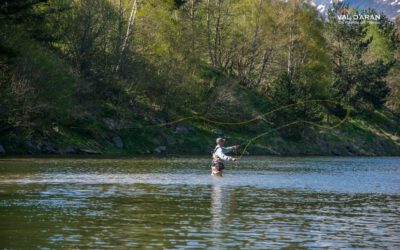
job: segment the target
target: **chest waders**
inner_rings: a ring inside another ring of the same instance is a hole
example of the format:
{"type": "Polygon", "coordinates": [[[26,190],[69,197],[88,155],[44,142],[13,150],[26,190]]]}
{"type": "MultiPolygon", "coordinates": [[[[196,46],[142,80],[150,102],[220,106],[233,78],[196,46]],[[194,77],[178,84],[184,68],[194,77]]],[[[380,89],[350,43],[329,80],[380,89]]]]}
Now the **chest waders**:
{"type": "Polygon", "coordinates": [[[212,175],[221,175],[224,168],[223,160],[218,157],[218,155],[216,155],[216,151],[220,148],[220,146],[216,146],[213,152],[212,157],[212,163],[211,167],[212,171],[212,175]]]}

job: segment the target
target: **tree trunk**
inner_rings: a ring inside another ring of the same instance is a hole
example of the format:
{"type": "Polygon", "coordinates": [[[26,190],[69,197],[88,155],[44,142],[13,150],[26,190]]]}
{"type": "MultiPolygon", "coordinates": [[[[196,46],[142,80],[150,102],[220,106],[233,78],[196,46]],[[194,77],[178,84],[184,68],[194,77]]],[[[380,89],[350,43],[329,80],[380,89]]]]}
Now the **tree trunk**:
{"type": "Polygon", "coordinates": [[[262,1],[264,0],[259,0],[257,12],[256,23],[256,25],[253,37],[252,45],[250,55],[249,61],[250,59],[249,67],[246,75],[246,82],[249,83],[251,82],[251,75],[254,69],[255,55],[255,54],[257,50],[257,40],[260,28],[259,25],[260,14],[260,10],[262,6],[262,1]]]}
{"type": "Polygon", "coordinates": [[[288,46],[288,50],[287,67],[287,72],[290,77],[291,69],[291,61],[292,57],[291,59],[292,54],[291,56],[292,50],[292,27],[290,27],[290,36],[289,41],[290,41],[288,46]]]}
{"type": "Polygon", "coordinates": [[[216,20],[215,30],[214,47],[214,66],[219,66],[221,65],[221,61],[219,57],[217,52],[219,49],[220,31],[221,12],[221,0],[216,0],[217,3],[218,13],[216,20]]]}
{"type": "Polygon", "coordinates": [[[126,50],[128,46],[129,39],[132,33],[132,27],[134,23],[136,15],[137,9],[137,0],[134,0],[131,11],[130,16],[128,22],[126,33],[122,44],[118,61],[117,65],[116,65],[114,70],[116,73],[119,69],[122,62],[122,59],[126,50]]]}
{"type": "Polygon", "coordinates": [[[291,77],[292,71],[291,73],[292,65],[292,56],[294,44],[293,34],[294,20],[294,10],[295,12],[294,8],[293,11],[289,25],[289,41],[288,50],[287,67],[287,72],[289,77],[291,78],[291,77]]]}
{"type": "Polygon", "coordinates": [[[122,41],[122,37],[123,19],[123,15],[122,0],[119,0],[118,13],[117,33],[117,36],[115,46],[115,65],[118,63],[120,50],[122,41]]]}
{"type": "Polygon", "coordinates": [[[195,0],[191,0],[191,7],[190,12],[191,26],[192,32],[191,37],[192,35],[191,40],[192,44],[191,45],[191,52],[193,53],[195,49],[195,25],[194,20],[195,22],[194,10],[195,0]]]}
{"type": "Polygon", "coordinates": [[[215,65],[214,60],[213,54],[212,52],[211,41],[211,37],[210,18],[210,0],[207,0],[207,13],[206,17],[207,21],[207,39],[208,51],[211,62],[213,66],[215,65]]]}
{"type": "Polygon", "coordinates": [[[267,49],[266,49],[264,53],[262,66],[256,83],[256,86],[259,86],[260,84],[266,68],[267,62],[268,62],[273,51],[273,47],[271,46],[267,49]]]}

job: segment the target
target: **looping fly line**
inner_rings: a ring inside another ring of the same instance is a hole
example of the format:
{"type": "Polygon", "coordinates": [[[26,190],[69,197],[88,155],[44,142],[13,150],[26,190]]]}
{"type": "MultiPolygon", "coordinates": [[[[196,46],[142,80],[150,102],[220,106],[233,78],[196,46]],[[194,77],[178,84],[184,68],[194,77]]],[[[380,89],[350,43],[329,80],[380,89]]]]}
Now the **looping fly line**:
{"type": "Polygon", "coordinates": [[[331,129],[336,128],[342,125],[349,119],[350,113],[350,107],[339,102],[331,100],[308,100],[286,105],[285,105],[275,109],[259,115],[251,119],[243,121],[235,122],[226,122],[214,120],[208,118],[204,116],[199,115],[195,115],[160,124],[156,126],[166,126],[175,124],[183,121],[190,120],[201,120],[212,124],[221,125],[243,125],[248,124],[254,122],[258,120],[264,120],[265,122],[265,117],[274,113],[280,111],[298,106],[303,104],[312,103],[329,103],[342,106],[345,106],[346,112],[345,116],[341,119],[335,124],[328,126],[319,124],[314,122],[303,120],[298,120],[291,122],[270,130],[257,135],[248,140],[248,142],[245,146],[240,155],[240,159],[243,156],[249,146],[256,140],[262,137],[267,135],[272,132],[300,123],[308,124],[308,125],[317,127],[325,129],[331,129]]]}

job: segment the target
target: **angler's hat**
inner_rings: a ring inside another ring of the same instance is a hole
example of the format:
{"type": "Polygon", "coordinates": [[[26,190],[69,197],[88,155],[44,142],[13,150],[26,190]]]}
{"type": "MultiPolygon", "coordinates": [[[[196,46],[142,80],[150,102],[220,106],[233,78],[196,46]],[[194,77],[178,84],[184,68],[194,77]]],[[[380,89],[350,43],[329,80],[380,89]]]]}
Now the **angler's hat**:
{"type": "Polygon", "coordinates": [[[220,137],[216,139],[216,142],[217,144],[223,141],[225,141],[225,139],[220,137]]]}

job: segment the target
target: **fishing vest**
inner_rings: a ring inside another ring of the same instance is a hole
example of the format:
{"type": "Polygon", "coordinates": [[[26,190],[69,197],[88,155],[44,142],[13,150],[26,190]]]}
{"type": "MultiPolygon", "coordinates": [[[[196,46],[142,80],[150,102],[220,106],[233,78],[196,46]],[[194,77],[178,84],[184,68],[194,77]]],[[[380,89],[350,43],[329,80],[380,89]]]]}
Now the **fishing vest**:
{"type": "Polygon", "coordinates": [[[216,162],[223,162],[223,160],[219,158],[216,154],[216,152],[220,147],[221,146],[217,145],[214,150],[212,154],[212,160],[216,162]]]}

